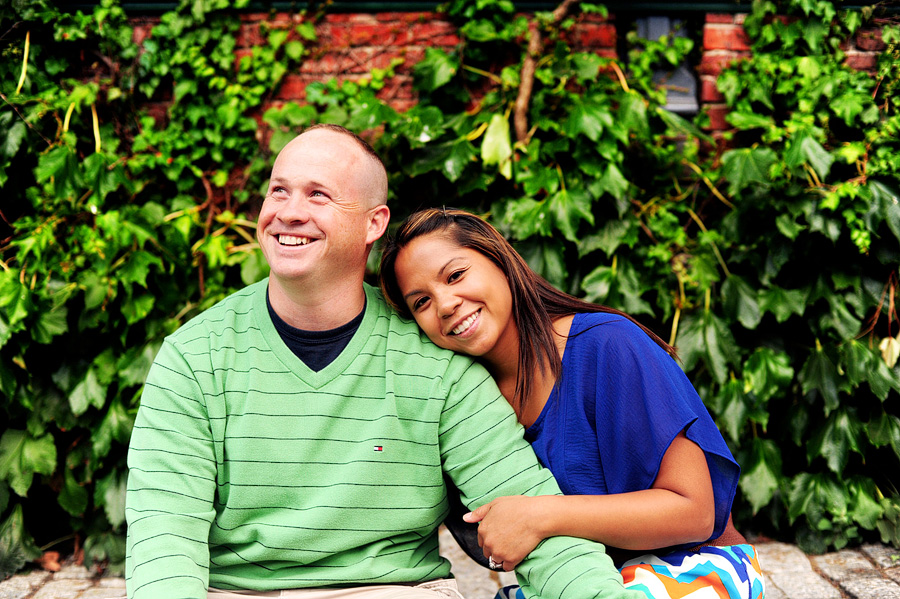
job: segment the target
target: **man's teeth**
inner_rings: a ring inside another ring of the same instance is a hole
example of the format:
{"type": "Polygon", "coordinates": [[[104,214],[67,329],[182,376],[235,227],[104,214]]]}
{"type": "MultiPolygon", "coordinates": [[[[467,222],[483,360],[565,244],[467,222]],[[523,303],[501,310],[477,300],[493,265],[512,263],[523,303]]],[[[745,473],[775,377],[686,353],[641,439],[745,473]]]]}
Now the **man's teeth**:
{"type": "Polygon", "coordinates": [[[477,318],[479,313],[478,311],[470,316],[461,323],[451,331],[451,335],[456,335],[460,334],[468,329],[474,322],[477,318]]]}
{"type": "Polygon", "coordinates": [[[283,245],[288,245],[292,246],[301,245],[305,245],[310,243],[311,239],[307,237],[300,237],[291,235],[279,234],[278,239],[279,243],[283,245]]]}

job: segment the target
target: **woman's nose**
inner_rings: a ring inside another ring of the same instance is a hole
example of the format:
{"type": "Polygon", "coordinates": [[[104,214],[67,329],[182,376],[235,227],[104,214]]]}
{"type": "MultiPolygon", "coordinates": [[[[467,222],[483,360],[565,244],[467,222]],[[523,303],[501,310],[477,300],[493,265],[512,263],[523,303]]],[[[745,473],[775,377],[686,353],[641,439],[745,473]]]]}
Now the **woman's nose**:
{"type": "Polygon", "coordinates": [[[439,295],[436,301],[439,315],[446,318],[453,315],[456,311],[461,302],[461,301],[455,294],[449,293],[445,293],[439,295]]]}

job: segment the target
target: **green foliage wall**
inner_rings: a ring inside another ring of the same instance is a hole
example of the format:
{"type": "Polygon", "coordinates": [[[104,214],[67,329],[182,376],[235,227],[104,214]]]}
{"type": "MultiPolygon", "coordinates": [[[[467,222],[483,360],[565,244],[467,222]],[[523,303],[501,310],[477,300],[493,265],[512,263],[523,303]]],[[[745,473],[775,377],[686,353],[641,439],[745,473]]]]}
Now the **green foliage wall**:
{"type": "Polygon", "coordinates": [[[390,171],[394,222],[420,206],[451,205],[483,213],[513,239],[535,269],[564,290],[627,310],[676,343],[685,367],[745,470],[734,512],[739,527],[802,543],[811,552],[872,538],[900,546],[900,392],[898,320],[895,304],[900,233],[899,27],[876,13],[845,12],[825,1],[756,2],[746,22],[754,57],[727,69],[719,79],[733,127],[719,144],[702,133],[703,116],[692,123],[662,109],[664,97],[652,82],[653,68],[675,65],[697,51],[689,38],[642,40],[629,36],[630,54],[619,61],[571,51],[560,34],[583,14],[605,9],[581,3],[567,13],[534,15],[543,40],[537,57],[527,52],[528,18],[516,15],[510,2],[451,1],[444,9],[458,22],[464,43],[452,54],[432,49],[414,70],[421,103],[399,114],[375,96],[391,72],[374,70],[364,81],[311,84],[305,104],[266,109],[284,74],[297,67],[316,44],[313,13],[292,29],[264,31],[268,42],[234,63],[236,18],[225,0],[195,0],[164,16],[140,49],[131,43],[131,28],[116,0],[105,0],[91,15],[60,13],[47,0],[18,0],[0,9],[0,181],[3,221],[0,225],[0,400],[5,420],[0,446],[0,566],[8,573],[61,539],[76,537],[89,559],[120,569],[123,561],[125,452],[145,373],[163,337],[232,291],[265,275],[267,269],[254,242],[253,219],[274,153],[303,126],[323,120],[370,132],[390,171]],[[884,48],[875,76],[844,67],[841,42],[864,25],[881,30],[884,48]],[[533,57],[534,83],[524,111],[515,109],[528,59],[533,57]],[[172,94],[166,120],[156,123],[142,107],[172,94]],[[511,133],[515,117],[525,117],[524,136],[511,133]]]}

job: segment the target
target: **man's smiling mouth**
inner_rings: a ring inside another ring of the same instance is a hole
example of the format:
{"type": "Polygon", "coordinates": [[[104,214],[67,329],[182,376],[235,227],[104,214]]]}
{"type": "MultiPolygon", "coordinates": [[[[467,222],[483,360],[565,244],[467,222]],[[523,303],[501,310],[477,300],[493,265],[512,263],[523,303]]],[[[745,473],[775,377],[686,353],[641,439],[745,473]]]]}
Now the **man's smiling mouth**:
{"type": "Polygon", "coordinates": [[[307,245],[313,241],[311,238],[284,234],[280,234],[276,236],[279,244],[287,246],[296,246],[307,245]]]}

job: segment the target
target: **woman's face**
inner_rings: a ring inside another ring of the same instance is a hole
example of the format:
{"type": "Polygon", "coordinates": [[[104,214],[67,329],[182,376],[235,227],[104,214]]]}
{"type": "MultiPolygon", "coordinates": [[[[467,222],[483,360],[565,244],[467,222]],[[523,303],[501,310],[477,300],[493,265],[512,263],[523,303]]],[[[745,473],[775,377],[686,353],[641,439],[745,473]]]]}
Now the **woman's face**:
{"type": "Polygon", "coordinates": [[[435,232],[414,239],[398,253],[395,265],[397,282],[406,304],[420,327],[433,342],[441,347],[474,356],[482,357],[490,362],[507,360],[517,352],[517,339],[512,313],[512,298],[507,277],[493,262],[477,251],[461,247],[444,232],[435,232]]]}

